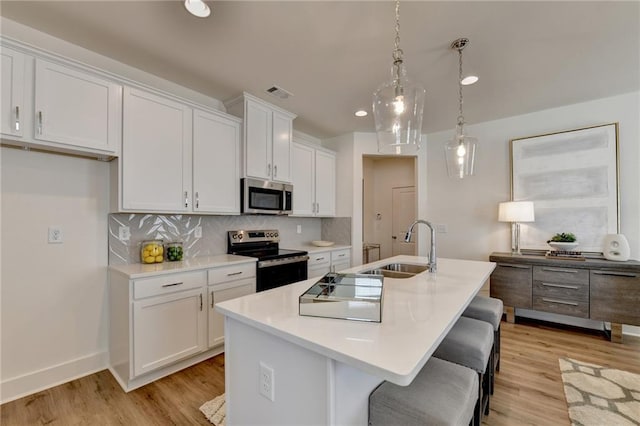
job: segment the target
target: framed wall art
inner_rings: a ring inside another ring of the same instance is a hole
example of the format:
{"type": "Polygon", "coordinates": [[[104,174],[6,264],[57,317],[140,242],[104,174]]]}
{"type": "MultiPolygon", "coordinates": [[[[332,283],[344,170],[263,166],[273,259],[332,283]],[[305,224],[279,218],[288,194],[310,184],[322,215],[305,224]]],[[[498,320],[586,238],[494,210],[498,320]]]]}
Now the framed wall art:
{"type": "Polygon", "coordinates": [[[605,235],[619,233],[618,137],[618,122],[591,127],[511,140],[512,199],[518,201],[534,201],[535,222],[521,224],[521,245],[522,249],[548,250],[547,240],[557,233],[570,232],[575,234],[579,245],[577,249],[584,252],[602,252],[602,246],[605,235]]]}

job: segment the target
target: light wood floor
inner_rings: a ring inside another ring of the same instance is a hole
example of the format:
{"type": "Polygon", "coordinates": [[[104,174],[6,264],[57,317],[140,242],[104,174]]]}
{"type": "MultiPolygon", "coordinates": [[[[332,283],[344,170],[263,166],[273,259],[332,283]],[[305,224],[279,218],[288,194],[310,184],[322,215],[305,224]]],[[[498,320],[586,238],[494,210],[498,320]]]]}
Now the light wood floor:
{"type": "MultiPolygon", "coordinates": [[[[221,355],[129,393],[124,393],[108,371],[103,371],[0,406],[2,426],[19,425],[174,425],[209,424],[197,409],[202,403],[224,392],[224,356],[221,355]]],[[[501,371],[497,374],[495,394],[491,400],[491,412],[483,424],[490,425],[569,425],[567,410],[557,358],[566,356],[579,360],[613,367],[640,374],[640,339],[625,336],[625,344],[610,343],[601,335],[578,329],[564,329],[539,323],[525,323],[511,324],[502,322],[502,352],[501,371]]]]}

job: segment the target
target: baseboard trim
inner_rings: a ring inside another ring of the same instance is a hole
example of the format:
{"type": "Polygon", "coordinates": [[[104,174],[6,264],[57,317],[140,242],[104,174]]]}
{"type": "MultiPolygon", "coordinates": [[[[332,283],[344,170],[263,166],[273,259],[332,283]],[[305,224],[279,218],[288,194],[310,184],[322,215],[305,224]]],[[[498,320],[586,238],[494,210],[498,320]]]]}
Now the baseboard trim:
{"type": "Polygon", "coordinates": [[[92,354],[56,365],[5,380],[0,383],[0,404],[12,401],[49,388],[92,374],[105,369],[108,367],[108,351],[92,354]]]}

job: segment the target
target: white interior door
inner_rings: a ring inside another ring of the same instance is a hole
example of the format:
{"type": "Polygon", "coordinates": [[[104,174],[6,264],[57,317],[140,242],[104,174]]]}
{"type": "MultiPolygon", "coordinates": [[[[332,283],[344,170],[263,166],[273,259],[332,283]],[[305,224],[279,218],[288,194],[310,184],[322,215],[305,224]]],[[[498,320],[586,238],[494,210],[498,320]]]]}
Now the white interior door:
{"type": "Polygon", "coordinates": [[[414,233],[410,243],[406,243],[404,239],[408,228],[415,219],[416,215],[415,192],[415,186],[408,187],[392,188],[392,255],[415,255],[416,251],[416,245],[417,235],[414,233]]]}

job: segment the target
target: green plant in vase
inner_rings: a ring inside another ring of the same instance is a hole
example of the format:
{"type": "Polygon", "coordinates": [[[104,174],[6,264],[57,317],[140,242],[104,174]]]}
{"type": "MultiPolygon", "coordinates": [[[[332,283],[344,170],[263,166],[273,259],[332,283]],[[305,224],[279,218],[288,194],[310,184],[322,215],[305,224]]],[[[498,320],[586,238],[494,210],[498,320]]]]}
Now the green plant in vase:
{"type": "Polygon", "coordinates": [[[576,236],[572,233],[557,233],[549,240],[547,242],[551,247],[558,251],[573,251],[578,245],[576,236]]]}

